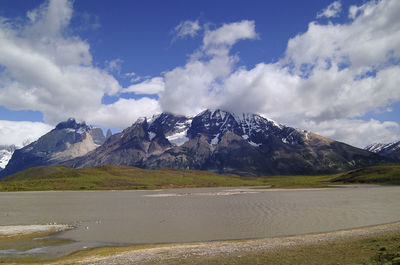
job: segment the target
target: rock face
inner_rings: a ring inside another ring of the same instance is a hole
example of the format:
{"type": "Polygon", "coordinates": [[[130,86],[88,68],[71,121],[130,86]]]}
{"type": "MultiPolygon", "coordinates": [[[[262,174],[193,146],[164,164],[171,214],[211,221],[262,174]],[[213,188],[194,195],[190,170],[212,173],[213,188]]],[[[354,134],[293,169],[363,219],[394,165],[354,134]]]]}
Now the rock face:
{"type": "Polygon", "coordinates": [[[5,168],[12,156],[12,155],[17,148],[15,145],[0,145],[0,170],[2,170],[5,168]]]}
{"type": "Polygon", "coordinates": [[[392,159],[397,162],[400,162],[400,141],[396,142],[386,144],[378,143],[370,145],[364,149],[392,159]]]}
{"type": "Polygon", "coordinates": [[[5,169],[0,172],[0,176],[6,176],[31,167],[37,166],[58,164],[71,159],[82,156],[95,149],[105,142],[105,138],[101,129],[88,126],[84,123],[78,123],[73,119],[68,119],[70,120],[58,124],[55,129],[44,135],[36,141],[20,149],[15,150],[5,169]]]}
{"type": "Polygon", "coordinates": [[[235,114],[220,110],[207,110],[192,118],[164,113],[149,119],[140,119],[130,127],[120,133],[112,135],[102,146],[84,156],[65,163],[73,167],[88,167],[106,164],[127,165],[153,169],[165,167],[179,169],[192,169],[209,170],[221,173],[232,173],[244,175],[277,175],[331,173],[377,164],[388,160],[376,154],[325,138],[310,132],[285,126],[255,114],[235,114]]]}
{"type": "Polygon", "coordinates": [[[106,133],[106,139],[105,137],[106,140],[112,136],[112,133],[110,129],[108,129],[106,133]]]}

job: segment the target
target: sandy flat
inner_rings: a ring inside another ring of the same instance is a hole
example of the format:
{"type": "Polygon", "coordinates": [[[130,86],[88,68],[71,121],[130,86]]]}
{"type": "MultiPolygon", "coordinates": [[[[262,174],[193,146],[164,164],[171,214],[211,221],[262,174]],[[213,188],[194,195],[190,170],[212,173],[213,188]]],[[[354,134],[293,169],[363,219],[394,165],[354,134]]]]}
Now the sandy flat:
{"type": "Polygon", "coordinates": [[[60,224],[60,225],[53,224],[51,225],[26,225],[4,226],[0,226],[0,236],[10,237],[13,236],[23,235],[35,233],[51,233],[63,231],[73,228],[71,226],[67,225],[60,224]]]}
{"type": "Polygon", "coordinates": [[[395,223],[368,227],[333,232],[325,233],[311,234],[295,236],[238,241],[222,242],[215,242],[191,244],[173,244],[145,249],[135,250],[104,256],[91,256],[75,263],[80,264],[139,264],[144,263],[148,264],[161,262],[182,257],[220,256],[230,254],[242,253],[247,250],[255,251],[262,250],[271,250],[289,246],[303,245],[319,243],[370,235],[393,231],[400,229],[400,222],[395,223]]]}
{"type": "Polygon", "coordinates": [[[152,194],[142,195],[145,197],[173,197],[192,196],[227,196],[236,195],[251,194],[260,193],[257,191],[243,191],[239,190],[241,191],[228,191],[212,192],[208,192],[188,193],[168,193],[156,194],[152,194]]]}

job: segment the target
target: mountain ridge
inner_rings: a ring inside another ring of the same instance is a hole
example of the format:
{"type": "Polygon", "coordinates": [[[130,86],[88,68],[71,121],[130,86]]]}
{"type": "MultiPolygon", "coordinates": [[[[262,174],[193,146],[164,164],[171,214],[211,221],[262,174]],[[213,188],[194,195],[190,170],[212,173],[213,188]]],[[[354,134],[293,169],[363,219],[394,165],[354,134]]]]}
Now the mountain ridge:
{"type": "Polygon", "coordinates": [[[120,133],[112,136],[101,146],[84,156],[66,162],[65,164],[74,168],[91,167],[106,164],[114,164],[153,169],[162,168],[207,170],[219,173],[233,173],[241,175],[280,175],[333,173],[376,164],[391,161],[368,151],[329,139],[310,132],[285,126],[256,114],[236,114],[216,109],[218,110],[206,110],[193,117],[163,113],[150,119],[142,118],[120,133]]]}
{"type": "Polygon", "coordinates": [[[385,144],[381,143],[377,143],[369,145],[364,149],[378,154],[382,156],[390,158],[397,162],[400,162],[400,141],[396,141],[398,142],[387,143],[385,144]]]}
{"type": "Polygon", "coordinates": [[[320,174],[334,173],[393,161],[377,154],[326,138],[311,132],[286,126],[256,114],[243,113],[239,114],[217,109],[218,110],[206,110],[192,117],[167,113],[162,113],[149,118],[140,118],[129,127],[118,133],[112,135],[108,133],[106,139],[101,129],[88,126],[84,123],[78,123],[73,119],[60,123],[50,132],[29,145],[15,152],[8,165],[0,174],[4,176],[35,166],[62,164],[75,168],[95,167],[102,165],[113,165],[132,166],[149,169],[157,169],[161,168],[205,170],[221,173],[237,174],[246,176],[320,174]]]}
{"type": "Polygon", "coordinates": [[[11,158],[5,168],[0,173],[0,177],[9,175],[25,169],[30,168],[35,166],[52,165],[58,164],[83,155],[103,144],[105,140],[102,129],[89,126],[84,123],[78,123],[72,117],[66,121],[61,122],[52,130],[35,141],[21,148],[14,151],[11,158]]]}

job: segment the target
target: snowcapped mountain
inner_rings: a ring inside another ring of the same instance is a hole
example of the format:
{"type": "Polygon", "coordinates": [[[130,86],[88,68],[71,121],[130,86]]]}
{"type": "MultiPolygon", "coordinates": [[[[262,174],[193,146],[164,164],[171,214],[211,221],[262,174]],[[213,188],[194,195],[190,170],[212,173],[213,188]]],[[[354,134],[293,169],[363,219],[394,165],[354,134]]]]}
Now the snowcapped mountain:
{"type": "Polygon", "coordinates": [[[15,150],[5,169],[0,172],[0,176],[5,176],[19,171],[25,169],[36,166],[58,164],[76,157],[82,156],[98,147],[105,142],[105,138],[101,129],[88,126],[84,123],[77,123],[73,118],[59,124],[53,130],[39,138],[39,139],[20,149],[15,150]]]}
{"type": "Polygon", "coordinates": [[[392,159],[396,161],[400,162],[400,141],[396,142],[390,143],[385,144],[381,143],[378,143],[372,144],[364,148],[367,150],[378,154],[392,159]]]}
{"type": "Polygon", "coordinates": [[[155,136],[160,135],[164,135],[166,138],[172,145],[179,146],[189,140],[187,136],[187,132],[191,124],[192,120],[193,119],[182,116],[178,116],[172,115],[165,113],[161,113],[163,114],[153,116],[148,122],[148,127],[149,137],[151,141],[155,136]]]}
{"type": "Polygon", "coordinates": [[[281,139],[282,143],[293,144],[300,143],[302,138],[308,135],[307,131],[298,130],[284,126],[272,120],[267,119],[255,114],[249,114],[243,113],[239,115],[219,110],[212,111],[210,110],[206,110],[195,117],[190,128],[188,131],[188,135],[192,138],[199,134],[202,134],[209,138],[211,144],[217,145],[222,138],[222,136],[228,132],[232,132],[241,137],[250,144],[257,147],[261,146],[264,140],[271,136],[275,136],[281,139]]]}
{"type": "Polygon", "coordinates": [[[4,169],[8,163],[12,156],[12,155],[16,149],[17,149],[15,145],[0,145],[0,170],[4,169]]]}
{"type": "Polygon", "coordinates": [[[73,167],[88,167],[106,164],[128,165],[146,168],[168,168],[209,170],[224,173],[232,173],[244,175],[276,175],[330,173],[371,165],[386,161],[386,159],[376,154],[325,138],[314,133],[285,126],[256,114],[236,114],[221,110],[207,110],[193,117],[188,117],[164,113],[150,119],[142,118],[121,133],[115,134],[108,138],[104,144],[88,154],[65,163],[73,167]]]}

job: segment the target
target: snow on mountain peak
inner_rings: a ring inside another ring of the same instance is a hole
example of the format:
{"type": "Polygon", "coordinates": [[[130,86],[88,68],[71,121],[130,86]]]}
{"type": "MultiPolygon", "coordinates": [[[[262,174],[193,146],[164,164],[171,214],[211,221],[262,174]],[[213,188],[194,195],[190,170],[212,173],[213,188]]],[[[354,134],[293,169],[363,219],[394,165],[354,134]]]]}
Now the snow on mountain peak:
{"type": "MultiPolygon", "coordinates": [[[[286,127],[272,120],[268,119],[256,114],[244,113],[233,113],[219,109],[213,110],[207,109],[193,118],[193,123],[188,131],[189,137],[193,137],[197,134],[201,133],[207,136],[211,144],[215,144],[219,142],[220,139],[228,130],[240,136],[250,144],[254,146],[260,146],[263,139],[269,135],[274,135],[283,133],[286,127]]],[[[293,143],[292,139],[285,142],[288,143],[293,143]]]]}
{"type": "Polygon", "coordinates": [[[386,143],[375,143],[367,146],[363,149],[370,151],[371,152],[378,153],[383,152],[390,149],[395,150],[400,149],[400,141],[396,142],[386,143]]]}
{"type": "Polygon", "coordinates": [[[12,156],[12,155],[17,148],[15,145],[0,145],[0,168],[5,168],[12,156]]]}
{"type": "MultiPolygon", "coordinates": [[[[164,135],[173,146],[180,146],[186,142],[200,134],[206,136],[210,145],[217,145],[220,141],[222,136],[229,131],[241,137],[251,145],[259,147],[271,136],[277,137],[283,144],[292,144],[299,143],[308,138],[308,132],[287,127],[276,122],[256,114],[246,113],[234,113],[219,109],[212,110],[207,109],[194,117],[188,117],[166,113],[157,114],[148,119],[147,126],[150,142],[158,135],[164,135]]],[[[139,119],[136,123],[142,123],[145,119],[139,119]]]]}
{"type": "Polygon", "coordinates": [[[149,133],[152,137],[149,139],[151,140],[157,135],[162,134],[168,139],[170,143],[178,147],[190,139],[187,136],[187,132],[191,124],[192,119],[184,116],[169,114],[171,113],[161,113],[152,117],[149,123],[148,129],[149,133]]]}

